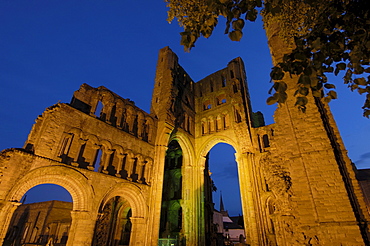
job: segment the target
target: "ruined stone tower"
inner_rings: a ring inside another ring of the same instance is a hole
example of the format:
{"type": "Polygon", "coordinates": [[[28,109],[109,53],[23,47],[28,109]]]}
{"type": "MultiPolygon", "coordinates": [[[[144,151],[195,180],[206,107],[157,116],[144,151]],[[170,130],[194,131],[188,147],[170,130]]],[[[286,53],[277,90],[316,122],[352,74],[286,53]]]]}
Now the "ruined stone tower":
{"type": "Polygon", "coordinates": [[[69,191],[73,200],[72,223],[69,230],[67,245],[159,245],[164,238],[178,245],[212,245],[212,218],[213,206],[209,192],[209,177],[207,173],[207,153],[216,144],[222,142],[232,145],[235,149],[247,243],[251,245],[367,245],[367,226],[368,216],[362,194],[333,119],[327,106],[318,101],[311,100],[305,114],[297,110],[290,101],[280,106],[275,115],[276,124],[265,126],[261,114],[252,113],[243,61],[239,58],[234,59],[224,68],[195,83],[179,64],[177,56],[167,47],[160,50],[150,113],[146,113],[129,100],[121,97],[102,86],[97,88],[84,84],[74,94],[70,104],[59,103],[48,108],[36,121],[23,148],[2,150],[0,158],[0,244],[7,242],[13,213],[19,204],[20,198],[31,188],[44,182],[60,185],[69,191]]]}

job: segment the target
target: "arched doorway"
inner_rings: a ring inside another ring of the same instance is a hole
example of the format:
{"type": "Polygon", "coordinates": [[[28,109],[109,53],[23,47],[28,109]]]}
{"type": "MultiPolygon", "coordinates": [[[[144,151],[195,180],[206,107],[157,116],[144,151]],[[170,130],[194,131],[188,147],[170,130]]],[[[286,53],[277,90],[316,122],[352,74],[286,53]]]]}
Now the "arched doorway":
{"type": "Polygon", "coordinates": [[[131,220],[132,212],[130,205],[124,198],[119,196],[115,196],[107,201],[104,205],[103,203],[99,210],[98,217],[96,223],[93,242],[92,245],[95,246],[105,245],[108,246],[128,246],[130,242],[132,224],[131,220]]]}
{"type": "Polygon", "coordinates": [[[68,191],[61,186],[47,183],[35,186],[28,190],[23,196],[21,200],[21,204],[15,211],[12,217],[3,245],[27,245],[29,244],[44,245],[51,243],[62,246],[66,245],[72,220],[71,213],[73,207],[72,198],[68,191]]]}
{"type": "Polygon", "coordinates": [[[204,208],[205,230],[205,235],[206,245],[231,245],[235,243],[244,243],[245,235],[243,218],[238,173],[237,163],[235,159],[235,149],[230,145],[219,141],[217,144],[213,145],[206,155],[204,167],[204,208]]]}
{"type": "Polygon", "coordinates": [[[179,144],[176,140],[172,140],[168,146],[165,159],[164,176],[163,182],[162,199],[160,222],[159,241],[159,245],[178,245],[182,238],[183,218],[181,203],[182,197],[182,175],[183,153],[179,144]]]}

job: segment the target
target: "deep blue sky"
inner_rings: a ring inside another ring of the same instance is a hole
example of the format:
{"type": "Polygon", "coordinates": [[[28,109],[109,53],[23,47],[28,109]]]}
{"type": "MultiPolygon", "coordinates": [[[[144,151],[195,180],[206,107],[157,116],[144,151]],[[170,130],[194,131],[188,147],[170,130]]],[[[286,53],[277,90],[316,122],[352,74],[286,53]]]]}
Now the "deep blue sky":
{"type": "MultiPolygon", "coordinates": [[[[22,0],[1,0],[0,5],[0,104],[0,149],[15,147],[22,147],[36,117],[43,112],[45,108],[58,102],[69,102],[73,93],[84,82],[96,87],[103,85],[123,97],[135,101],[136,105],[149,112],[151,96],[153,87],[158,50],[168,45],[179,56],[180,62],[195,82],[224,67],[231,60],[239,56],[245,61],[253,108],[254,111],[263,111],[268,124],[273,123],[273,112],[275,107],[266,105],[267,92],[270,87],[269,76],[271,69],[271,61],[264,32],[261,22],[247,24],[242,42],[231,42],[224,34],[224,21],[220,20],[220,25],[209,39],[200,39],[190,53],[185,53],[179,43],[181,29],[176,23],[168,24],[165,3],[161,1],[143,0],[132,1],[124,0],[77,0],[40,0],[34,1],[22,0]]],[[[367,144],[370,134],[370,121],[362,117],[361,107],[364,97],[351,92],[342,85],[338,76],[339,99],[331,103],[332,110],[351,158],[359,168],[370,168],[370,150],[367,144]]],[[[226,195],[233,195],[234,188],[220,187],[216,180],[216,185],[222,190],[226,207],[233,214],[241,213],[232,207],[233,202],[226,195]]],[[[233,162],[233,158],[210,166],[216,178],[218,171],[212,169],[219,166],[223,167],[233,162]]],[[[225,179],[236,175],[235,171],[232,175],[224,175],[222,183],[230,183],[225,179]]],[[[226,155],[218,150],[218,155],[226,155]]]]}

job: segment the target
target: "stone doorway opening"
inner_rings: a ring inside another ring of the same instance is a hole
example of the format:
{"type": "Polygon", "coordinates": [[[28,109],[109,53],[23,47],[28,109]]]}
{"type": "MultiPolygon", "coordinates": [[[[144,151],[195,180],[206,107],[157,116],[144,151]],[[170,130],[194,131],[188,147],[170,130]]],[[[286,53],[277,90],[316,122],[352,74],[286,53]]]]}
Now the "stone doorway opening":
{"type": "Polygon", "coordinates": [[[25,193],[20,201],[21,205],[16,209],[12,217],[3,245],[26,245],[30,244],[35,245],[46,245],[51,243],[57,246],[63,246],[67,244],[68,236],[70,228],[72,222],[71,213],[73,207],[72,198],[69,192],[61,186],[47,183],[34,186],[25,193]]]}
{"type": "Polygon", "coordinates": [[[206,242],[207,245],[231,245],[237,243],[245,243],[245,235],[243,218],[241,201],[240,188],[238,174],[238,167],[235,158],[236,151],[232,145],[225,143],[218,143],[209,150],[206,157],[204,173],[205,185],[205,220],[206,242]]]}
{"type": "Polygon", "coordinates": [[[107,201],[106,203],[101,205],[96,223],[93,242],[92,245],[95,246],[105,245],[110,246],[128,246],[130,242],[132,224],[131,220],[132,214],[131,206],[124,198],[119,196],[115,196],[107,201]]]}

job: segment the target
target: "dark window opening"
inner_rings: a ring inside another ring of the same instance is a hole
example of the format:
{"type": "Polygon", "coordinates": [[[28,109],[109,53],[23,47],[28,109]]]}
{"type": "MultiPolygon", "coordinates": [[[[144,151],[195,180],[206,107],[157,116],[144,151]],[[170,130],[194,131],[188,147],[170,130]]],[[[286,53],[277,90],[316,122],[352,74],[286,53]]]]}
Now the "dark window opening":
{"type": "Polygon", "coordinates": [[[265,134],[264,136],[263,134],[263,138],[262,141],[263,139],[263,144],[264,148],[270,147],[269,139],[267,134],[265,134]]]}
{"type": "Polygon", "coordinates": [[[101,118],[102,111],[103,107],[103,103],[100,101],[98,101],[95,111],[95,113],[94,113],[96,117],[101,118]]]}
{"type": "Polygon", "coordinates": [[[114,126],[116,126],[117,117],[116,116],[116,106],[115,104],[112,108],[110,118],[110,123],[114,126]]]}
{"type": "Polygon", "coordinates": [[[233,86],[233,92],[236,93],[238,92],[238,87],[236,83],[234,83],[233,86]]]}
{"type": "Polygon", "coordinates": [[[230,70],[230,77],[233,78],[234,78],[234,74],[232,70],[230,70]]]}
{"type": "Polygon", "coordinates": [[[223,75],[221,79],[222,85],[222,87],[226,87],[226,79],[223,75]]]}
{"type": "Polygon", "coordinates": [[[96,152],[96,153],[93,164],[94,168],[94,172],[100,172],[101,167],[100,169],[102,155],[102,151],[101,149],[97,149],[96,152]]]}

